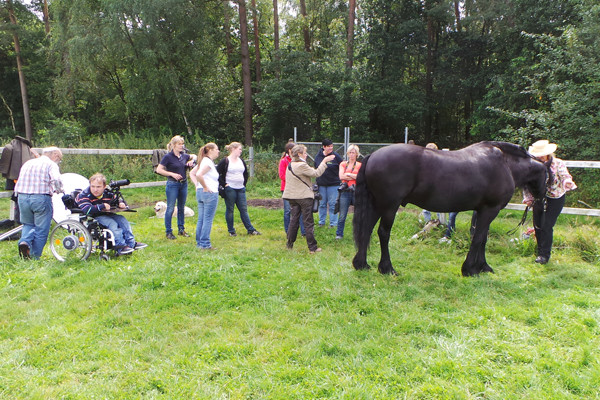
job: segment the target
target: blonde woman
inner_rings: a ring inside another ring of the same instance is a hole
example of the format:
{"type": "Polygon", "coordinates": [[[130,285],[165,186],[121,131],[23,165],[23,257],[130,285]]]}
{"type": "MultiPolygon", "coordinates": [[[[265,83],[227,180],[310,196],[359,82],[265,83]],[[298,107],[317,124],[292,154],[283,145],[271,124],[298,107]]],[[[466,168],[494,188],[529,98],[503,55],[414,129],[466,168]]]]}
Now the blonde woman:
{"type": "Polygon", "coordinates": [[[312,208],[314,197],[311,178],[321,176],[327,168],[327,163],[334,159],[335,155],[331,154],[324,157],[316,169],[310,167],[306,161],[308,156],[305,145],[297,145],[292,148],[292,162],[288,165],[286,173],[286,185],[282,197],[290,202],[291,210],[291,219],[287,234],[287,248],[292,249],[297,236],[299,225],[299,220],[301,216],[304,222],[307,244],[311,255],[321,251],[314,236],[314,221],[312,212],[312,208]]]}
{"type": "Polygon", "coordinates": [[[246,164],[241,157],[243,149],[242,144],[238,142],[233,142],[224,148],[229,151],[229,156],[222,159],[216,168],[219,175],[219,183],[224,189],[224,198],[226,206],[225,218],[230,236],[237,236],[234,224],[234,208],[237,207],[242,221],[249,235],[261,235],[253,226],[250,220],[247,209],[246,190],[246,186],[248,179],[248,170],[246,164]]]}
{"type": "Polygon", "coordinates": [[[190,172],[193,181],[196,185],[196,196],[198,204],[198,217],[196,231],[196,239],[197,247],[201,249],[210,250],[214,249],[211,244],[210,235],[214,218],[217,208],[219,196],[218,191],[219,182],[218,181],[219,176],[215,166],[214,161],[219,155],[219,151],[218,146],[214,143],[208,143],[199,150],[198,159],[198,165],[190,172]]]}
{"type": "Polygon", "coordinates": [[[185,149],[183,137],[177,135],[172,138],[167,146],[168,153],[162,159],[157,167],[156,172],[161,175],[166,176],[168,180],[166,186],[167,207],[164,219],[167,239],[176,240],[172,230],[172,217],[176,203],[178,208],[177,218],[178,230],[179,235],[185,237],[191,236],[185,230],[185,217],[184,213],[188,190],[187,173],[187,168],[193,166],[196,156],[187,154],[184,150],[185,149]]]}
{"type": "Polygon", "coordinates": [[[347,161],[342,161],[339,166],[339,177],[342,183],[339,189],[339,215],[336,235],[336,239],[342,239],[344,234],[345,222],[349,208],[354,202],[354,191],[356,183],[356,178],[358,174],[361,164],[357,159],[360,153],[358,145],[353,144],[348,147],[347,154],[347,161]]]}

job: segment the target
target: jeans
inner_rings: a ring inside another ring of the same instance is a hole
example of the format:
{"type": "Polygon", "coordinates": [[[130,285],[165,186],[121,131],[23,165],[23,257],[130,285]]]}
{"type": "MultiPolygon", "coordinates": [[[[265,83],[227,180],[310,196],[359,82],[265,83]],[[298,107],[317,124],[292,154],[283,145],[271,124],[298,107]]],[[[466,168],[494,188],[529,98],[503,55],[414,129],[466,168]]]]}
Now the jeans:
{"type": "Polygon", "coordinates": [[[344,233],[345,223],[348,211],[350,205],[354,203],[354,190],[347,190],[349,191],[344,191],[340,193],[339,213],[339,217],[337,227],[336,237],[343,237],[344,233]]]}
{"type": "Polygon", "coordinates": [[[202,188],[196,189],[196,195],[198,206],[198,217],[196,231],[196,239],[197,247],[204,248],[211,248],[210,233],[211,233],[212,225],[216,213],[219,196],[217,192],[204,192],[202,188]]]}
{"type": "Polygon", "coordinates": [[[314,236],[314,221],[312,211],[313,198],[308,198],[306,199],[291,199],[289,200],[291,208],[291,218],[289,228],[287,234],[287,248],[292,249],[297,237],[300,216],[304,221],[307,245],[310,251],[315,251],[318,247],[317,242],[314,236]]]}
{"type": "Polygon", "coordinates": [[[551,250],[553,242],[553,228],[565,204],[565,194],[561,198],[546,198],[547,203],[545,213],[544,210],[543,202],[535,202],[533,208],[533,220],[536,238],[537,240],[537,255],[549,259],[551,254],[551,250]]]}
{"type": "Polygon", "coordinates": [[[122,215],[99,215],[94,218],[101,224],[105,226],[113,233],[115,242],[115,247],[120,248],[124,246],[135,247],[135,241],[129,221],[122,215]]]}
{"type": "Polygon", "coordinates": [[[458,212],[450,212],[448,218],[447,229],[444,236],[450,239],[455,230],[455,222],[458,212]]]}
{"type": "MultiPolygon", "coordinates": [[[[284,228],[287,235],[287,233],[290,222],[291,208],[289,200],[285,199],[283,199],[284,211],[284,228]]],[[[305,230],[304,223],[302,217],[300,217],[300,225],[301,235],[304,236],[305,234],[305,230]]]]}
{"type": "Polygon", "coordinates": [[[47,241],[53,214],[52,200],[51,196],[40,194],[21,194],[18,195],[18,201],[20,213],[20,220],[23,225],[21,236],[19,243],[27,243],[30,248],[30,253],[33,258],[40,258],[44,247],[47,241]]]}
{"type": "Polygon", "coordinates": [[[319,191],[322,197],[320,201],[319,208],[319,225],[325,225],[326,222],[327,212],[329,208],[329,221],[331,227],[337,226],[338,220],[338,214],[334,213],[335,208],[335,204],[337,200],[338,188],[340,186],[319,186],[319,191]]]}
{"type": "Polygon", "coordinates": [[[168,180],[166,186],[167,208],[165,212],[165,222],[166,234],[172,233],[172,217],[176,203],[178,208],[177,217],[178,232],[185,231],[185,206],[188,190],[187,179],[185,182],[181,182],[168,180]]]}
{"type": "Polygon", "coordinates": [[[240,217],[248,233],[252,233],[256,230],[251,224],[247,209],[246,192],[246,188],[236,189],[226,186],[225,189],[225,196],[224,198],[226,206],[226,211],[225,215],[228,231],[230,233],[235,233],[234,220],[234,208],[236,205],[240,213],[240,217]]]}

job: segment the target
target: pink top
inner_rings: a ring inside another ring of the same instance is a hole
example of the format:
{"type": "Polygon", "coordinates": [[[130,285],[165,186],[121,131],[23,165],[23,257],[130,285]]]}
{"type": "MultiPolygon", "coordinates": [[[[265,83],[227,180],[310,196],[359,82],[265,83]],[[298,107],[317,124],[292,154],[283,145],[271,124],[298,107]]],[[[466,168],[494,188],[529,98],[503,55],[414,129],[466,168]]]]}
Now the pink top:
{"type": "Polygon", "coordinates": [[[283,192],[285,188],[286,180],[286,171],[288,166],[291,161],[291,158],[289,154],[286,154],[285,156],[281,158],[279,165],[279,176],[281,181],[281,185],[280,190],[283,192]]]}

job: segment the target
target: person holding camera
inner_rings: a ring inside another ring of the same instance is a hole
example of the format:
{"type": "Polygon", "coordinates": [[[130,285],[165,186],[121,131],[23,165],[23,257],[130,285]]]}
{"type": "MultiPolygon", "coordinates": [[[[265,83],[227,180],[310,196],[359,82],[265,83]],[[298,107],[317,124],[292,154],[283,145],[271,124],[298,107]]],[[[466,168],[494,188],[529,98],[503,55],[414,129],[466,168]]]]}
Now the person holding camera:
{"type": "MultiPolygon", "coordinates": [[[[90,186],[78,194],[75,201],[84,214],[94,217],[99,223],[105,226],[113,233],[115,244],[115,249],[118,255],[130,254],[134,251],[147,247],[146,243],[136,242],[129,221],[123,216],[110,211],[114,209],[124,210],[128,207],[118,196],[107,188],[107,181],[105,176],[99,172],[90,177],[89,181],[90,186]]],[[[122,183],[130,183],[126,180],[122,183]]]]}
{"type": "MultiPolygon", "coordinates": [[[[286,184],[286,174],[288,165],[290,164],[292,159],[291,154],[292,149],[296,144],[290,140],[285,146],[285,151],[282,156],[279,163],[278,172],[281,182],[280,190],[283,194],[286,184]]],[[[290,222],[291,210],[289,201],[287,199],[283,199],[284,219],[284,229],[287,236],[287,234],[290,222]]],[[[300,225],[301,235],[305,237],[305,230],[302,217],[300,219],[300,225]]]]}
{"type": "Polygon", "coordinates": [[[342,182],[338,190],[339,214],[336,235],[336,239],[340,240],[343,238],[346,219],[349,208],[354,202],[354,191],[356,183],[356,178],[362,163],[356,161],[360,153],[357,145],[353,144],[348,147],[347,154],[348,161],[342,161],[339,166],[339,177],[342,182]]]}
{"type": "Polygon", "coordinates": [[[287,248],[292,249],[297,237],[300,216],[302,215],[305,228],[306,239],[310,254],[322,251],[318,246],[314,234],[314,222],[312,210],[315,195],[311,183],[311,178],[316,178],[321,176],[328,167],[327,163],[335,159],[335,155],[331,154],[324,157],[317,168],[311,168],[306,161],[308,155],[305,145],[297,145],[292,148],[292,160],[287,169],[286,174],[286,185],[283,194],[283,199],[288,200],[290,204],[291,211],[290,222],[287,233],[287,248]]]}
{"type": "Polygon", "coordinates": [[[338,222],[338,216],[335,212],[335,206],[337,199],[337,190],[341,183],[338,170],[340,164],[343,160],[340,155],[333,151],[334,145],[330,139],[324,139],[322,142],[322,148],[316,156],[314,164],[315,168],[319,166],[324,158],[330,155],[335,156],[327,164],[326,170],[316,181],[319,187],[322,198],[319,208],[319,226],[325,226],[328,209],[329,211],[329,221],[330,227],[336,227],[338,222]]]}

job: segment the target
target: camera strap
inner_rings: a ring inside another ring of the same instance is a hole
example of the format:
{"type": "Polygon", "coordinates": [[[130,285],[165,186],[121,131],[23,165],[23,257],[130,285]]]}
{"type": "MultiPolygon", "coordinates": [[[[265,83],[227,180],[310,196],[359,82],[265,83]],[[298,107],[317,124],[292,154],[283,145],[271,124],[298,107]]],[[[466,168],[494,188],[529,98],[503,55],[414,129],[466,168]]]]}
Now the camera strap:
{"type": "Polygon", "coordinates": [[[297,175],[294,172],[291,166],[291,161],[289,165],[288,163],[288,168],[293,175],[299,180],[303,183],[310,189],[312,190],[312,187],[310,186],[297,175]]]}

